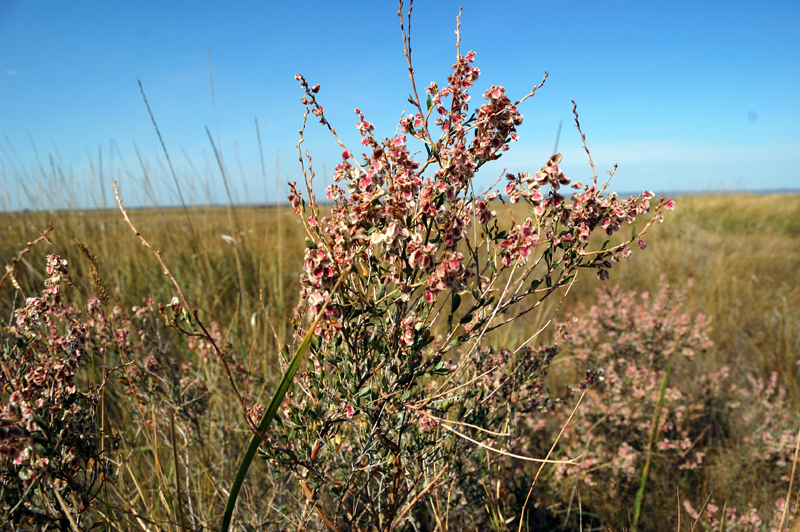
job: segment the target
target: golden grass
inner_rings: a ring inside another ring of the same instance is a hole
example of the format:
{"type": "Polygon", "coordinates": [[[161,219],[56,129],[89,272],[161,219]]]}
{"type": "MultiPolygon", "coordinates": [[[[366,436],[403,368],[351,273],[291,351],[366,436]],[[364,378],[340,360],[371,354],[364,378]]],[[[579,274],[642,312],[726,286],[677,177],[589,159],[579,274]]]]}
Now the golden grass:
{"type": "MultiPolygon", "coordinates": [[[[710,372],[728,364],[735,374],[767,377],[775,371],[798,409],[800,403],[796,364],[800,350],[800,195],[719,195],[678,198],[678,208],[646,236],[648,247],[612,269],[610,283],[620,284],[624,290],[656,290],[661,274],[674,286],[695,280],[687,298],[687,311],[711,316],[715,345],[704,362],[710,372]]],[[[304,230],[288,207],[237,207],[234,220],[225,208],[190,208],[188,221],[183,209],[129,210],[132,221],[163,257],[206,323],[216,321],[233,345],[232,356],[269,382],[279,377],[275,344],[262,308],[268,309],[282,342],[289,343],[291,309],[295,305],[304,243],[304,230]],[[261,359],[249,360],[253,352],[268,354],[261,359]]],[[[41,289],[45,253],[57,253],[69,259],[72,279],[79,289],[66,292],[78,301],[96,292],[99,278],[114,304],[129,308],[147,296],[165,305],[175,294],[151,254],[142,247],[116,210],[4,213],[0,215],[0,261],[7,263],[52,221],[55,231],[17,264],[15,277],[22,289],[21,295],[7,282],[0,294],[0,316],[7,322],[14,307],[41,289]],[[96,272],[85,256],[97,257],[96,272]],[[76,240],[86,245],[82,251],[76,240]]],[[[588,270],[574,287],[561,312],[592,304],[600,282],[588,270]]],[[[517,341],[542,325],[543,314],[527,316],[523,323],[491,341],[517,341]]],[[[737,483],[733,468],[706,476],[708,487],[725,492],[725,483],[737,483]]],[[[226,450],[224,456],[235,459],[246,439],[243,420],[228,426],[241,441],[226,450]]],[[[757,486],[741,486],[754,501],[758,500],[757,486]]],[[[225,409],[225,390],[219,389],[223,401],[216,407],[225,409]]],[[[218,479],[227,490],[231,479],[218,479]]],[[[674,493],[674,486],[666,486],[664,493],[674,493]]],[[[209,486],[209,500],[216,497],[209,486]]],[[[246,498],[256,496],[246,489],[246,498]]]]}
{"type": "MultiPolygon", "coordinates": [[[[750,368],[767,377],[773,370],[787,376],[786,384],[797,390],[797,383],[789,378],[800,343],[800,195],[716,195],[679,198],[677,209],[647,235],[648,249],[613,267],[610,283],[620,284],[625,290],[654,290],[662,273],[673,284],[696,281],[687,299],[688,311],[706,313],[713,319],[716,361],[750,368]]],[[[182,209],[131,210],[130,215],[137,227],[164,255],[165,260],[205,319],[217,321],[242,344],[269,341],[261,311],[260,296],[277,325],[285,323],[295,305],[304,241],[303,229],[289,208],[237,207],[236,217],[242,233],[238,236],[225,208],[202,207],[189,209],[191,228],[182,209]]],[[[16,276],[27,296],[40,288],[44,254],[59,253],[70,261],[73,277],[86,294],[92,294],[91,268],[74,241],[83,242],[98,259],[100,273],[114,299],[125,308],[138,304],[145,295],[166,304],[173,295],[155,260],[144,250],[116,210],[12,214],[0,214],[0,257],[5,264],[52,220],[55,229],[46,245],[37,246],[17,267],[16,276]]],[[[576,284],[562,309],[591,304],[599,281],[586,271],[576,284]]],[[[6,317],[17,295],[7,287],[0,296],[0,309],[6,317]]],[[[531,332],[541,321],[541,315],[527,318],[528,328],[515,328],[514,336],[531,332]]]]}

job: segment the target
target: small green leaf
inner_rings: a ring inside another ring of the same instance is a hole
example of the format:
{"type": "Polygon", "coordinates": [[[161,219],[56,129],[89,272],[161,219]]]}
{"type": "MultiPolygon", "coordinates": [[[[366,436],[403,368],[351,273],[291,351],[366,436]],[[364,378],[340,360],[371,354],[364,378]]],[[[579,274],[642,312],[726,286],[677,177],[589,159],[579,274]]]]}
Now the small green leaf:
{"type": "Polygon", "coordinates": [[[460,306],[461,302],[461,298],[460,294],[456,292],[455,294],[454,292],[451,302],[451,314],[456,312],[457,310],[460,306]]]}

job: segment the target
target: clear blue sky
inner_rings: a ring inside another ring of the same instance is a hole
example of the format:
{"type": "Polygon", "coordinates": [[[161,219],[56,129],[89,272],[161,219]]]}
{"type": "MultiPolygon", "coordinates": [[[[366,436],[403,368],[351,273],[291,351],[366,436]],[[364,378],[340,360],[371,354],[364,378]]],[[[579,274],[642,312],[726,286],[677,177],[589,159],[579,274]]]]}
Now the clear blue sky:
{"type": "MultiPolygon", "coordinates": [[[[141,182],[143,173],[134,150],[135,141],[161,204],[175,204],[178,198],[136,82],[141,80],[189,202],[224,201],[222,183],[204,127],[216,137],[209,86],[207,47],[210,51],[222,152],[236,201],[275,201],[275,149],[280,153],[281,180],[298,179],[296,141],[303,110],[295,72],[323,86],[319,98],[344,140],[357,148],[354,108],[360,107],[382,136],[392,135],[410,91],[394,1],[223,2],[115,2],[0,0],[0,191],[0,209],[27,206],[22,182],[30,192],[47,186],[40,172],[50,173],[49,155],[65,174],[72,173],[72,202],[103,203],[98,187],[101,159],[104,185],[117,177],[129,204],[148,203],[141,182]],[[269,189],[265,191],[253,118],[259,118],[269,189]]],[[[454,28],[459,5],[463,3],[462,51],[475,50],[481,71],[475,103],[490,84],[504,84],[512,97],[524,95],[547,71],[551,74],[543,89],[521,107],[525,118],[517,145],[480,179],[488,185],[505,166],[514,171],[538,169],[551,152],[560,120],[564,122],[560,143],[569,176],[584,181],[591,175],[571,118],[571,98],[577,101],[583,128],[600,172],[621,165],[611,188],[624,192],[648,188],[663,191],[798,188],[800,179],[800,2],[572,2],[568,1],[494,2],[417,0],[412,21],[413,57],[421,86],[435,80],[443,84],[455,57],[454,28]]],[[[312,151],[321,182],[337,163],[340,151],[328,133],[313,122],[306,146],[312,151]]],[[[61,189],[52,198],[68,197],[61,189]]]]}

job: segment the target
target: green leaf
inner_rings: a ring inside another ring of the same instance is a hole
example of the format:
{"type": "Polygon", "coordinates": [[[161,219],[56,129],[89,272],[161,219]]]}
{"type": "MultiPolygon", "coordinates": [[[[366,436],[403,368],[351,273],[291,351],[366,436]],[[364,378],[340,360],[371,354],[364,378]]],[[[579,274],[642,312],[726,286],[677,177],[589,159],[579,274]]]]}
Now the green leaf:
{"type": "Polygon", "coordinates": [[[398,385],[403,386],[409,383],[413,379],[414,375],[414,370],[409,370],[411,371],[406,371],[397,381],[398,385]]]}
{"type": "Polygon", "coordinates": [[[452,339],[448,344],[449,347],[454,347],[460,345],[462,337],[462,335],[458,335],[452,339]]]}
{"type": "Polygon", "coordinates": [[[551,265],[552,255],[553,251],[552,247],[548,247],[543,253],[543,257],[548,268],[549,269],[551,265]]]}
{"type": "Polygon", "coordinates": [[[413,95],[409,94],[408,98],[408,102],[412,105],[416,105],[416,101],[414,100],[413,95]]]}
{"type": "Polygon", "coordinates": [[[461,298],[460,294],[456,292],[455,294],[454,292],[451,302],[451,314],[455,313],[460,306],[461,302],[461,298]]]}

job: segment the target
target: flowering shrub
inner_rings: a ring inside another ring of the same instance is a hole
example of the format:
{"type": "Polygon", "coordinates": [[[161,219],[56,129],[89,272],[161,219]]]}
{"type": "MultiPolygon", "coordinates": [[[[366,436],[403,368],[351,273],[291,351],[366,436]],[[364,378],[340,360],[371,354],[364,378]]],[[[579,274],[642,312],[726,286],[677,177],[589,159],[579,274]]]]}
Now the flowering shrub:
{"type": "MultiPolygon", "coordinates": [[[[571,424],[566,428],[562,442],[566,454],[572,456],[583,455],[578,463],[557,465],[549,487],[563,500],[569,499],[574,482],[578,480],[589,487],[584,492],[584,505],[608,520],[611,516],[603,511],[604,503],[615,509],[633,505],[633,487],[640,477],[661,389],[670,359],[677,358],[672,380],[664,393],[665,401],[654,438],[654,450],[668,475],[674,475],[673,482],[665,482],[670,486],[676,485],[681,472],[690,471],[701,465],[715,433],[716,421],[714,417],[723,407],[721,387],[727,376],[727,371],[709,374],[695,371],[694,357],[711,347],[709,320],[702,314],[692,317],[682,309],[685,295],[692,283],[679,290],[672,289],[663,279],[658,294],[623,292],[617,287],[599,290],[596,306],[568,317],[559,327],[566,363],[562,371],[568,374],[588,368],[603,369],[605,380],[587,393],[571,424]]],[[[560,408],[551,422],[557,432],[572,412],[571,408],[560,408]]]]}
{"type": "MultiPolygon", "coordinates": [[[[737,476],[743,484],[752,479],[765,495],[785,493],[797,438],[797,415],[788,405],[787,394],[774,375],[768,382],[746,373],[747,387],[737,383],[726,365],[710,372],[702,354],[711,347],[710,322],[702,313],[692,317],[683,310],[685,297],[692,283],[678,289],[668,286],[663,277],[657,294],[625,292],[608,286],[597,291],[597,303],[589,309],[581,308],[557,326],[563,357],[558,376],[580,373],[589,368],[603,371],[604,381],[587,392],[574,415],[570,403],[556,408],[552,419],[525,419],[522,442],[534,452],[548,449],[553,435],[560,432],[570,414],[573,420],[564,430],[560,445],[565,456],[582,456],[578,462],[555,464],[539,491],[540,502],[552,507],[569,508],[578,490],[581,494],[583,509],[606,523],[625,528],[631,519],[626,510],[634,505],[635,489],[642,475],[663,382],[667,378],[663,405],[652,443],[654,481],[648,487],[648,517],[656,514],[653,507],[667,501],[677,485],[690,498],[706,497],[704,484],[715,469],[741,471],[737,476]]],[[[725,530],[777,530],[781,515],[769,527],[762,521],[755,506],[739,516],[735,504],[752,503],[753,492],[730,490],[727,508],[725,530]]],[[[704,511],[709,530],[719,530],[720,509],[711,503],[704,511]]],[[[687,510],[694,520],[698,517],[687,501],[687,510]]],[[[675,509],[667,502],[665,511],[672,515],[675,509]]]]}
{"type": "Polygon", "coordinates": [[[67,275],[67,261],[58,256],[50,254],[47,259],[47,279],[41,296],[28,299],[24,307],[15,311],[15,324],[4,329],[0,337],[2,353],[0,424],[0,459],[3,468],[0,474],[2,521],[11,523],[21,520],[45,529],[54,527],[67,528],[67,512],[80,516],[90,505],[101,486],[107,464],[101,453],[95,410],[100,396],[97,387],[82,391],[78,389],[77,374],[86,354],[88,336],[87,327],[76,307],[63,304],[60,295],[62,278],[67,275]]]}
{"type": "MultiPolygon", "coordinates": [[[[84,313],[63,301],[62,282],[71,285],[66,261],[57,255],[48,255],[45,286],[41,296],[28,299],[24,307],[16,310],[14,326],[3,327],[0,381],[3,402],[0,411],[0,506],[0,524],[13,523],[35,530],[59,529],[71,530],[73,526],[91,526],[93,519],[87,511],[96,507],[96,499],[106,479],[115,477],[111,465],[147,463],[141,453],[131,451],[142,440],[154,448],[174,446],[174,434],[154,446],[150,434],[159,435],[158,420],[164,423],[176,413],[172,430],[181,434],[186,454],[190,445],[202,440],[202,417],[207,407],[209,394],[203,372],[208,372],[208,348],[201,339],[187,341],[187,348],[196,352],[195,362],[182,362],[169,347],[166,331],[160,330],[158,322],[166,317],[167,325],[176,325],[167,308],[157,309],[151,299],[132,309],[131,318],[118,306],[110,308],[93,256],[89,253],[96,296],[88,299],[84,313]],[[105,410],[105,432],[100,431],[100,412],[105,410]]],[[[219,345],[226,346],[215,323],[211,331],[219,345]]],[[[125,489],[125,479],[120,479],[117,489],[125,489]]],[[[170,313],[180,317],[180,308],[170,313]]],[[[137,482],[147,487],[145,478],[137,482]]],[[[100,512],[110,512],[104,505],[100,512]]]]}
{"type": "Polygon", "coordinates": [[[696,511],[688,500],[684,500],[683,505],[686,512],[694,521],[700,524],[702,530],[710,531],[723,529],[732,532],[782,532],[789,530],[789,526],[797,512],[797,502],[788,509],[788,519],[786,519],[784,527],[781,531],[781,523],[785,511],[786,499],[782,497],[776,501],[771,515],[766,519],[762,520],[755,508],[750,507],[746,513],[739,513],[735,507],[727,507],[721,508],[711,499],[700,512],[696,511]]]}
{"type": "MultiPolygon", "coordinates": [[[[742,427],[742,440],[749,449],[749,459],[764,465],[772,464],[787,471],[793,460],[797,436],[798,416],[792,405],[786,389],[779,384],[777,372],[773,372],[768,380],[747,373],[748,386],[737,387],[738,402],[742,427]],[[741,404],[749,404],[750,408],[743,408],[741,404]]],[[[788,476],[784,480],[788,481],[788,476]]]]}
{"type": "MultiPolygon", "coordinates": [[[[518,412],[541,409],[551,403],[542,383],[557,347],[528,347],[532,338],[513,348],[481,345],[486,334],[531,312],[549,297],[561,297],[582,269],[594,269],[605,280],[613,262],[629,256],[634,240],[643,248],[642,234],[675,203],[664,198],[651,206],[652,192],[623,200],[599,187],[595,175],[590,184],[574,183],[560,170],[561,154],[553,155],[536,173],[508,174],[504,192],[473,193],[472,180],[484,163],[499,158],[517,138],[523,118],[517,106],[540,87],[513,103],[502,86],[493,85],[483,93],[484,104],[473,105],[470,92],[481,71],[474,65],[475,53],[459,54],[445,85],[430,84],[425,101],[418,97],[411,64],[409,39],[404,32],[415,110],[401,119],[397,135],[380,139],[362,111],[355,110],[364,153],[359,157],[341,142],[316,97],[321,88],[296,75],[304,91],[305,119],[311,114],[332,131],[344,151],[326,196],[332,203],[329,215],[320,208],[314,195],[311,157],[301,155],[307,196],[292,182],[290,199],[308,232],[299,306],[295,310],[294,324],[298,341],[321,311],[309,353],[313,364],[296,382],[296,392],[286,401],[279,431],[266,436],[261,452],[274,463],[294,473],[318,518],[332,529],[373,527],[388,530],[437,516],[417,509],[442,489],[466,492],[481,466],[468,458],[475,450],[512,451],[515,444],[506,427],[518,412]],[[589,235],[598,230],[610,235],[644,215],[650,219],[626,241],[616,246],[590,247],[589,235]],[[495,210],[507,199],[525,206],[522,222],[514,220],[524,209],[509,209],[511,224],[503,225],[495,210]],[[411,155],[409,140],[420,142],[428,155],[419,161],[411,155]]],[[[473,497],[453,497],[457,508],[468,507],[473,497]]],[[[593,384],[599,375],[589,371],[579,388],[593,384]]]]}
{"type": "MultiPolygon", "coordinates": [[[[683,310],[683,303],[691,282],[682,290],[672,290],[662,278],[660,291],[653,297],[647,292],[640,294],[640,303],[636,303],[636,293],[621,293],[618,287],[598,291],[598,303],[580,318],[574,316],[564,324],[562,331],[567,339],[568,352],[577,367],[603,368],[606,381],[589,393],[577,421],[570,430],[581,440],[574,443],[581,448],[589,447],[592,458],[586,463],[561,467],[563,474],[575,474],[578,467],[586,469],[601,464],[612,465],[593,473],[588,471],[581,476],[588,485],[599,482],[613,493],[621,480],[630,481],[637,475],[636,462],[645,449],[660,391],[670,357],[680,357],[690,364],[693,357],[711,347],[708,319],[700,313],[693,318],[683,310]]],[[[657,431],[656,447],[663,454],[675,453],[678,469],[693,469],[702,463],[704,453],[697,439],[707,423],[700,419],[711,414],[713,408],[702,398],[721,394],[714,393],[728,372],[680,380],[681,388],[674,385],[668,386],[665,395],[666,410],[662,414],[657,431]]]]}

